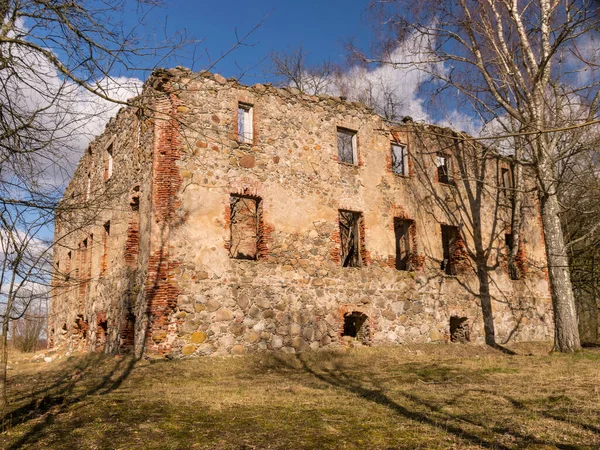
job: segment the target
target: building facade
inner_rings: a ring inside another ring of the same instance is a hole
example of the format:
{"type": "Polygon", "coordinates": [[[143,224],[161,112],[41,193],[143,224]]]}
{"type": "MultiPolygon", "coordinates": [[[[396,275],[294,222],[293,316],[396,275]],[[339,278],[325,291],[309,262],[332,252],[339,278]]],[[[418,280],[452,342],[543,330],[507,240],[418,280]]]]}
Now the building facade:
{"type": "Polygon", "coordinates": [[[448,129],[405,121],[393,128],[366,106],[335,97],[305,95],[292,88],[280,89],[267,85],[245,86],[215,74],[177,69],[156,71],[145,84],[143,94],[114,118],[81,159],[57,214],[54,286],[48,328],[52,346],[114,352],[156,353],[171,356],[230,354],[275,349],[293,352],[338,345],[465,341],[482,342],[493,333],[497,342],[552,339],[552,315],[538,202],[534,194],[525,194],[517,276],[509,276],[506,256],[511,244],[512,174],[509,161],[448,129]]]}

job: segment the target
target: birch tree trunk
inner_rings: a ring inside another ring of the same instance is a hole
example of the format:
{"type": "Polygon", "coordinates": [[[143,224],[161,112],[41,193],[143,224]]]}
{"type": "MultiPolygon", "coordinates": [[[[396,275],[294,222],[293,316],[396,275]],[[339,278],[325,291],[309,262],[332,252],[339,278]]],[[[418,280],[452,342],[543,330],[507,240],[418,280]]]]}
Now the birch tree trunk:
{"type": "MultiPolygon", "coordinates": [[[[556,187],[546,187],[546,189],[541,189],[540,202],[547,260],[548,271],[553,308],[555,328],[554,341],[554,351],[565,352],[573,352],[581,349],[578,327],[578,321],[570,275],[569,262],[559,214],[560,208],[556,187]]],[[[553,169],[547,161],[540,165],[542,180],[554,179],[552,175],[553,169]]]]}

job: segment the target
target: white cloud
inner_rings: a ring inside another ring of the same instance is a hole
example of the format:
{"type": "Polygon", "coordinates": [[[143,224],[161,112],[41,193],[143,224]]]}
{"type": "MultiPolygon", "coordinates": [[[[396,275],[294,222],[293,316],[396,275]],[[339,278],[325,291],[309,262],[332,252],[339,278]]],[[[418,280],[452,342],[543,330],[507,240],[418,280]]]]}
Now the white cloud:
{"type": "MultiPolygon", "coordinates": [[[[1,144],[11,150],[1,150],[9,156],[2,158],[6,163],[1,176],[5,188],[14,178],[22,183],[19,187],[31,188],[26,184],[35,184],[35,189],[48,192],[60,190],[69,179],[82,153],[92,138],[102,132],[107,121],[122,105],[104,100],[88,90],[70,80],[66,79],[44,55],[17,45],[3,44],[2,53],[11,55],[9,68],[0,70],[0,101],[4,106],[4,118],[8,117],[8,126],[17,127],[24,123],[30,123],[29,128],[19,134],[18,138],[4,140],[1,144]]],[[[113,78],[105,77],[92,86],[114,100],[123,101],[139,93],[142,83],[139,79],[122,77],[113,78]]],[[[23,40],[28,40],[28,31],[20,22],[11,33],[23,40]]]]}

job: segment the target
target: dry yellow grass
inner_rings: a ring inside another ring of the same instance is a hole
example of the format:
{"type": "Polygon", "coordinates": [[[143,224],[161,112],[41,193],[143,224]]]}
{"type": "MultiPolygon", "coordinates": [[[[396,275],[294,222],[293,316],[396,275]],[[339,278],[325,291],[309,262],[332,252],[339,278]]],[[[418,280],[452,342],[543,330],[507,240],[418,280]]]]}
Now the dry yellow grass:
{"type": "Polygon", "coordinates": [[[226,449],[296,449],[329,448],[349,449],[430,448],[563,448],[600,448],[600,350],[589,350],[573,355],[548,354],[548,344],[522,344],[511,348],[518,354],[510,355],[478,345],[432,345],[346,349],[308,353],[302,355],[264,354],[241,357],[192,359],[179,361],[138,361],[110,358],[99,355],[72,357],[47,364],[22,362],[11,371],[11,393],[10,428],[0,436],[2,448],[167,449],[209,448],[226,449]]]}

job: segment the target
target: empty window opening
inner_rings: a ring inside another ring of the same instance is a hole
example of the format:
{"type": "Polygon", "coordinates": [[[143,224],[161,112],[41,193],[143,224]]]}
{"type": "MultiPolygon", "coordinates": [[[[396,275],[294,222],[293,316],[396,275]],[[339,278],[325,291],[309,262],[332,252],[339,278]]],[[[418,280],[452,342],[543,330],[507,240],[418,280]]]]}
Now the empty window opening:
{"type": "Polygon", "coordinates": [[[139,201],[140,203],[139,194],[140,196],[139,190],[139,186],[135,186],[133,189],[133,193],[131,197],[130,206],[132,211],[139,211],[139,201]]]}
{"type": "MultiPolygon", "coordinates": [[[[522,266],[519,265],[519,258],[517,257],[513,264],[508,264],[508,272],[510,280],[517,280],[521,278],[521,270],[522,266]]],[[[510,255],[512,252],[514,243],[513,236],[510,232],[505,235],[505,249],[507,258],[510,262],[510,255]]]]}
{"type": "Polygon", "coordinates": [[[108,264],[109,245],[110,231],[110,221],[108,221],[103,225],[104,231],[102,241],[103,250],[100,267],[100,272],[101,274],[105,272],[107,268],[108,264]]]}
{"type": "Polygon", "coordinates": [[[91,172],[88,172],[87,174],[87,178],[86,197],[86,201],[89,201],[91,194],[91,172]]]}
{"type": "Polygon", "coordinates": [[[411,270],[411,264],[410,259],[411,253],[410,236],[409,231],[413,221],[394,218],[394,227],[396,251],[396,261],[395,266],[397,270],[411,270]]]}
{"type": "Polygon", "coordinates": [[[449,156],[443,153],[437,153],[436,158],[437,171],[438,177],[438,181],[441,183],[452,184],[453,182],[450,158],[449,156]]]}
{"type": "Polygon", "coordinates": [[[112,177],[113,169],[113,146],[111,143],[107,148],[105,154],[105,175],[104,177],[105,181],[106,181],[112,177]]]}
{"type": "Polygon", "coordinates": [[[455,342],[462,343],[470,342],[470,332],[468,320],[466,317],[451,316],[450,321],[450,338],[451,342],[455,342]]]}
{"type": "Polygon", "coordinates": [[[511,233],[507,233],[506,235],[505,233],[505,245],[507,253],[509,255],[513,248],[513,237],[511,233]]]}
{"type": "Polygon", "coordinates": [[[455,254],[457,250],[458,235],[458,228],[453,226],[441,225],[442,236],[443,258],[441,268],[447,275],[456,275],[456,267],[455,254]]]}
{"type": "Polygon", "coordinates": [[[73,252],[69,251],[67,253],[67,259],[64,277],[66,282],[70,281],[70,274],[72,258],[72,253],[73,252]]]}
{"type": "Polygon", "coordinates": [[[392,142],[391,146],[392,172],[399,175],[408,175],[408,159],[407,146],[393,143],[392,142]]]}
{"type": "Polygon", "coordinates": [[[98,320],[96,335],[96,349],[101,350],[99,349],[103,349],[106,343],[107,337],[107,321],[105,320],[98,320]]]}
{"type": "Polygon", "coordinates": [[[342,267],[360,267],[361,264],[359,226],[362,219],[362,214],[358,212],[346,211],[340,210],[339,213],[340,237],[342,267]]]}
{"type": "Polygon", "coordinates": [[[339,162],[356,165],[358,161],[357,152],[357,133],[354,131],[337,127],[338,160],[339,162]]]}
{"type": "Polygon", "coordinates": [[[508,168],[501,168],[501,177],[502,193],[504,197],[508,199],[512,199],[512,193],[513,195],[512,186],[513,188],[512,171],[508,168]]]}
{"type": "Polygon", "coordinates": [[[258,251],[260,234],[259,223],[259,205],[260,199],[246,196],[230,195],[230,257],[236,259],[256,260],[258,256],[258,251]]]}
{"type": "Polygon", "coordinates": [[[370,334],[368,318],[366,314],[356,311],[344,314],[344,326],[342,336],[346,336],[351,337],[364,344],[368,344],[370,340],[370,334]]]}
{"type": "Polygon", "coordinates": [[[253,109],[252,105],[243,103],[238,103],[238,141],[245,143],[252,143],[253,139],[253,109]]]}

